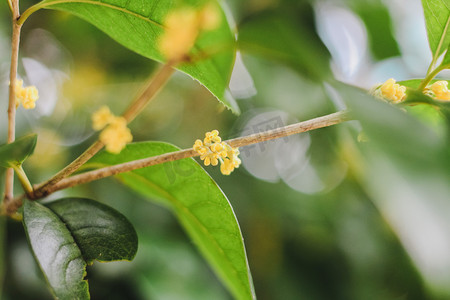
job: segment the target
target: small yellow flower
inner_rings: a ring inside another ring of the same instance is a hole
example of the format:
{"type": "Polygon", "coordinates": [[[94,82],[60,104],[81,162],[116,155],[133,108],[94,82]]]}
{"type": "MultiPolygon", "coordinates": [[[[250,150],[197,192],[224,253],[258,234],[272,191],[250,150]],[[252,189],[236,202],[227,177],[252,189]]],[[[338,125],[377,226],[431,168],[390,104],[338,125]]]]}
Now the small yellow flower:
{"type": "Polygon", "coordinates": [[[437,81],[430,86],[431,91],[434,93],[436,99],[450,101],[450,92],[448,88],[448,82],[446,81],[437,81]]]}
{"type": "Polygon", "coordinates": [[[201,31],[216,29],[220,22],[220,15],[217,7],[212,4],[208,4],[200,10],[196,10],[193,8],[186,7],[177,9],[170,12],[166,17],[164,21],[165,31],[161,36],[159,40],[159,49],[168,61],[182,61],[188,54],[191,49],[194,45],[201,31]]]}
{"type": "Polygon", "coordinates": [[[396,82],[393,78],[390,78],[384,83],[380,86],[380,90],[381,94],[382,97],[393,102],[394,103],[398,103],[402,101],[406,98],[406,87],[398,84],[396,82]]]}
{"type": "Polygon", "coordinates": [[[162,36],[159,42],[159,47],[161,51],[168,60],[182,60],[183,58],[193,46],[197,38],[199,32],[197,22],[196,12],[192,9],[183,9],[176,10],[168,14],[164,23],[167,29],[165,33],[162,36]]]}
{"type": "Polygon", "coordinates": [[[200,24],[202,29],[205,30],[213,30],[217,28],[220,24],[221,19],[220,16],[218,7],[213,3],[209,2],[199,13],[200,24]]]}
{"type": "Polygon", "coordinates": [[[23,81],[21,80],[16,80],[15,83],[15,92],[16,104],[16,108],[21,104],[26,109],[31,109],[35,108],[35,102],[38,100],[39,96],[37,88],[35,86],[31,86],[23,87],[23,81]]]}
{"type": "Polygon", "coordinates": [[[108,107],[104,106],[97,111],[92,117],[93,123],[93,128],[96,130],[104,129],[100,134],[99,139],[105,146],[106,150],[111,153],[118,154],[126,145],[128,143],[132,141],[132,136],[131,132],[127,126],[127,122],[125,118],[121,117],[114,116],[111,112],[108,107]]]}
{"type": "Polygon", "coordinates": [[[221,163],[220,169],[223,175],[228,175],[236,168],[238,168],[242,161],[238,158],[239,152],[238,148],[234,148],[227,144],[226,142],[222,141],[217,130],[215,130],[206,133],[203,143],[201,140],[197,139],[193,145],[193,149],[200,155],[200,159],[204,161],[204,165],[207,166],[211,165],[216,166],[220,161],[221,163]]]}
{"type": "Polygon", "coordinates": [[[111,112],[109,108],[106,106],[102,106],[100,109],[95,112],[92,116],[92,126],[94,130],[99,130],[103,129],[103,128],[114,120],[114,116],[111,112]]]}

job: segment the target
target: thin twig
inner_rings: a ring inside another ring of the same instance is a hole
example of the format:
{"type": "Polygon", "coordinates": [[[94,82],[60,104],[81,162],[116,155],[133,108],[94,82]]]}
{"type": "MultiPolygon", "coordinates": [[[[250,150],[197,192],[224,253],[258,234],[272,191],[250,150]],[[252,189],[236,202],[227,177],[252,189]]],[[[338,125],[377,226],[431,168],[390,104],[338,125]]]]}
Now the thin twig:
{"type": "MultiPolygon", "coordinates": [[[[157,72],[150,80],[144,89],[132,103],[122,116],[130,123],[145,107],[157,94],[167,82],[175,70],[171,63],[167,63],[157,71],[157,72]]],[[[103,148],[104,144],[98,140],[83,153],[71,163],[48,180],[47,181],[36,186],[33,194],[33,198],[41,198],[47,195],[49,190],[58,182],[74,173],[75,171],[85,163],[99,151],[103,148]]]]}
{"type": "MultiPolygon", "coordinates": [[[[73,176],[62,180],[54,185],[48,190],[48,194],[64,189],[93,181],[118,174],[171,161],[198,156],[199,154],[191,148],[174,152],[124,163],[103,168],[73,176]]],[[[243,137],[235,138],[226,142],[233,147],[240,147],[279,138],[316,129],[330,126],[351,120],[348,110],[335,113],[306,121],[271,130],[243,137]]]]}
{"type": "MultiPolygon", "coordinates": [[[[16,115],[15,84],[17,76],[18,60],[19,47],[20,39],[21,25],[18,25],[16,20],[19,16],[19,5],[18,0],[11,0],[12,18],[12,39],[11,54],[10,77],[9,91],[8,116],[8,136],[7,143],[12,143],[15,139],[15,119],[16,115]]],[[[10,168],[6,171],[5,186],[4,205],[8,206],[9,202],[13,201],[14,170],[10,168]]]]}
{"type": "Polygon", "coordinates": [[[51,178],[45,182],[38,185],[34,187],[33,197],[38,198],[44,197],[47,193],[48,188],[63,179],[69,176],[77,170],[81,166],[85,163],[99,151],[103,148],[104,144],[97,140],[97,141],[92,144],[89,148],[73,161],[63,169],[56,174],[51,178]]]}
{"type": "Polygon", "coordinates": [[[175,71],[171,63],[168,63],[163,66],[151,80],[145,89],[132,104],[126,111],[122,116],[127,120],[127,123],[130,123],[145,107],[157,94],[161,89],[168,81],[171,76],[175,71]]]}

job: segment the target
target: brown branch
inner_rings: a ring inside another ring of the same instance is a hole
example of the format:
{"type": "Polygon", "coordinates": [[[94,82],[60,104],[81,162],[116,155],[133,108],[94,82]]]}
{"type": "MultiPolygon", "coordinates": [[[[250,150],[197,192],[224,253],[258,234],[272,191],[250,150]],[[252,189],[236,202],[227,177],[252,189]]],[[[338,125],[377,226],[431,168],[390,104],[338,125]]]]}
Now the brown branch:
{"type": "MultiPolygon", "coordinates": [[[[68,178],[64,179],[49,188],[48,194],[64,189],[93,181],[118,174],[171,161],[197,156],[200,155],[191,148],[151,157],[111,166],[84,173],[68,178]]],[[[330,126],[351,120],[348,110],[339,112],[317,118],[275,129],[243,137],[236,138],[226,141],[233,147],[240,147],[279,138],[316,129],[330,126]]]]}
{"type": "MultiPolygon", "coordinates": [[[[167,82],[175,70],[170,63],[168,63],[158,70],[158,71],[150,80],[146,87],[132,103],[123,115],[129,124],[133,120],[157,94],[167,82]]],[[[34,190],[32,198],[41,198],[49,194],[49,192],[55,184],[74,173],[75,171],[85,163],[99,151],[103,148],[104,144],[98,140],[93,144],[83,153],[71,163],[48,180],[47,181],[36,186],[34,190]]]]}
{"type": "Polygon", "coordinates": [[[171,76],[175,71],[171,63],[166,63],[162,68],[158,70],[157,74],[152,78],[145,89],[132,104],[126,111],[122,116],[127,120],[127,123],[130,123],[145,107],[158,93],[161,89],[168,81],[171,76]]]}
{"type": "MultiPolygon", "coordinates": [[[[21,25],[17,24],[17,19],[19,16],[19,4],[18,0],[12,0],[10,5],[12,12],[12,32],[11,55],[10,75],[9,94],[9,100],[7,113],[8,115],[8,136],[7,143],[12,143],[15,139],[15,125],[16,109],[15,90],[15,86],[17,75],[18,61],[19,45],[20,41],[21,25]]],[[[14,170],[10,168],[6,172],[5,184],[4,205],[6,208],[13,199],[14,170]]]]}

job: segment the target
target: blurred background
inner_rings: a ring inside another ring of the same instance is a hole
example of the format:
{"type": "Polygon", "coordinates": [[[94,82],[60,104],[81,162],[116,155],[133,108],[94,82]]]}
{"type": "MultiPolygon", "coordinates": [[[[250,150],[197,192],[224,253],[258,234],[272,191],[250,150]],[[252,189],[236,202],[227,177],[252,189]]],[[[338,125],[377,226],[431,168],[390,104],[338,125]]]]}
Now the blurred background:
{"type": "MultiPolygon", "coordinates": [[[[427,174],[428,162],[403,164],[397,168],[395,155],[384,155],[384,147],[359,146],[357,139],[362,127],[358,122],[351,122],[241,149],[242,166],[230,176],[223,176],[215,168],[206,168],[229,198],[241,226],[258,299],[450,299],[450,212],[448,205],[448,172],[436,166],[427,174]]],[[[207,131],[218,128],[223,139],[246,135],[335,112],[348,105],[335,89],[321,81],[327,69],[340,81],[366,89],[393,77],[399,80],[424,77],[431,59],[420,0],[227,0],[225,4],[242,39],[241,47],[230,82],[230,90],[243,113],[237,116],[226,110],[204,88],[184,74],[177,72],[166,87],[131,125],[135,141],[153,140],[169,142],[186,149],[207,131]],[[257,39],[293,50],[287,55],[276,55],[271,59],[251,47],[257,39]]],[[[106,103],[116,115],[121,113],[158,64],[127,50],[91,25],[66,13],[43,10],[32,16],[23,27],[19,73],[26,84],[36,85],[41,95],[34,111],[18,110],[17,136],[32,132],[38,133],[38,147],[24,167],[33,183],[41,182],[66,165],[96,139],[89,120],[92,113],[106,103]]],[[[222,286],[169,211],[132,192],[112,179],[105,179],[52,195],[51,199],[66,196],[88,197],[108,204],[126,215],[136,228],[139,236],[139,250],[134,262],[96,263],[87,270],[92,299],[230,299],[231,295],[222,286]]],[[[7,220],[5,237],[4,280],[3,299],[52,299],[30,252],[21,224],[7,220]]],[[[6,112],[9,61],[10,23],[6,1],[0,1],[0,110],[6,112]]],[[[440,139],[446,134],[445,122],[425,124],[440,139]]],[[[6,113],[0,117],[0,141],[6,141],[6,113]]],[[[35,2],[28,0],[21,0],[22,11],[35,2]]]]}

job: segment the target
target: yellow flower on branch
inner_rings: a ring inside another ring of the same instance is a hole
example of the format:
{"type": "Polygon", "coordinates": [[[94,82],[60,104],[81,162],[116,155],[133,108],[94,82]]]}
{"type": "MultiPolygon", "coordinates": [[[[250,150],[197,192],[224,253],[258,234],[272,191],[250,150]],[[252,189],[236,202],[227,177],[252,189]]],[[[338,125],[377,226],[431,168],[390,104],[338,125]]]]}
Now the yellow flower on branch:
{"type": "Polygon", "coordinates": [[[161,36],[159,40],[159,48],[162,54],[170,61],[179,62],[186,58],[189,52],[194,45],[200,33],[203,31],[213,30],[218,27],[220,20],[220,15],[218,9],[213,3],[209,3],[201,9],[197,10],[193,8],[187,7],[180,8],[169,12],[164,21],[165,31],[161,36]]]}
{"type": "Polygon", "coordinates": [[[131,132],[127,126],[127,122],[125,118],[116,116],[112,114],[108,107],[104,106],[92,115],[93,126],[94,130],[103,130],[100,134],[99,139],[105,146],[106,150],[111,153],[118,154],[126,145],[128,143],[132,141],[132,136],[131,132]]]}
{"type": "Polygon", "coordinates": [[[396,82],[392,77],[385,82],[381,85],[379,89],[382,97],[394,103],[398,103],[402,101],[406,98],[406,87],[398,84],[396,82]]]}
{"type": "Polygon", "coordinates": [[[448,88],[448,82],[446,81],[438,81],[434,83],[429,87],[434,94],[436,99],[441,100],[450,101],[450,92],[448,88]]]}
{"type": "Polygon", "coordinates": [[[194,144],[193,149],[200,155],[200,159],[204,161],[205,166],[213,165],[214,166],[218,165],[219,161],[221,163],[220,169],[223,175],[228,175],[236,168],[238,168],[242,161],[238,158],[239,152],[238,148],[233,148],[227,142],[221,141],[218,130],[214,130],[206,133],[203,141],[197,139],[194,144]]]}
{"type": "Polygon", "coordinates": [[[35,86],[31,86],[23,87],[23,81],[21,80],[16,80],[15,83],[15,90],[16,108],[21,104],[26,109],[31,109],[35,108],[35,102],[38,100],[39,96],[37,88],[35,86]]]}
{"type": "Polygon", "coordinates": [[[100,130],[113,121],[115,117],[107,106],[103,106],[92,115],[93,129],[96,130],[100,130]]]}

